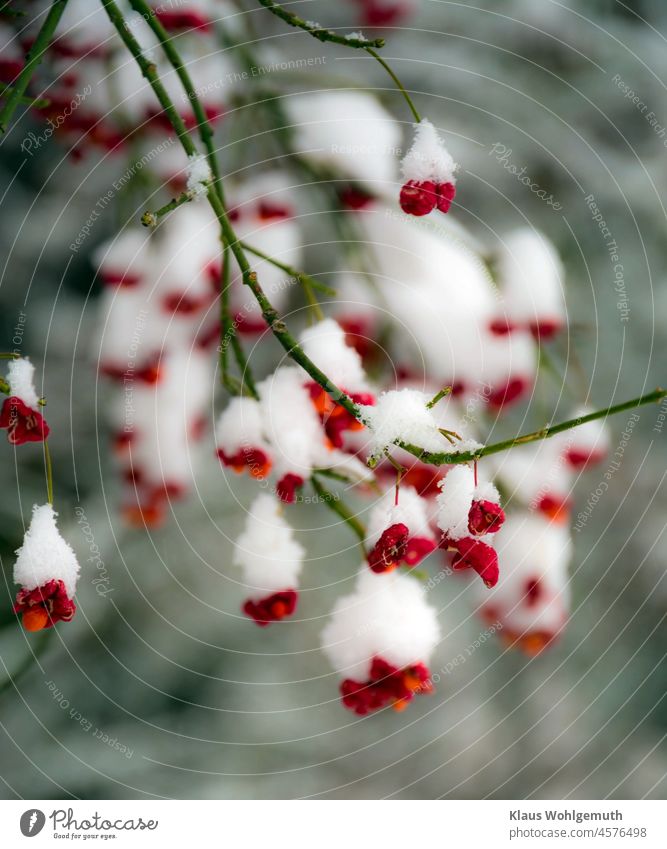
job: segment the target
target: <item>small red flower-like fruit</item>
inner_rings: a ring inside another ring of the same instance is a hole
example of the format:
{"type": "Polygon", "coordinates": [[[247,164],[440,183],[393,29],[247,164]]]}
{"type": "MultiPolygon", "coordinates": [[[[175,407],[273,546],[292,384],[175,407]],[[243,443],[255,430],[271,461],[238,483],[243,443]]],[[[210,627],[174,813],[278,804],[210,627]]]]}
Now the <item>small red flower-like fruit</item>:
{"type": "Polygon", "coordinates": [[[496,585],[499,576],[498,557],[495,549],[478,539],[467,537],[457,540],[452,540],[445,537],[439,546],[454,553],[452,564],[453,570],[473,569],[482,579],[487,587],[491,588],[496,585]]]}
{"type": "Polygon", "coordinates": [[[252,619],[261,627],[265,627],[272,622],[281,620],[293,614],[296,608],[298,597],[296,590],[288,589],[273,594],[257,602],[248,599],[244,604],[242,609],[245,614],[252,619]]]}
{"type": "Polygon", "coordinates": [[[31,442],[42,442],[48,437],[50,430],[48,424],[40,413],[27,405],[17,396],[11,396],[4,401],[0,415],[0,428],[8,430],[7,436],[10,444],[19,445],[31,442]]]}
{"type": "Polygon", "coordinates": [[[436,183],[430,180],[422,181],[410,180],[402,186],[399,198],[400,207],[407,215],[422,216],[428,214],[435,208],[444,213],[448,212],[456,193],[456,187],[452,182],[436,183]]]}
{"type": "Polygon", "coordinates": [[[400,669],[377,657],[372,660],[370,671],[369,680],[361,682],[346,678],[341,684],[340,689],[343,705],[358,715],[364,715],[389,705],[395,710],[402,711],[417,694],[430,694],[433,689],[428,668],[422,663],[400,669]]]}
{"type": "Polygon", "coordinates": [[[304,478],[296,474],[291,473],[287,473],[276,483],[276,493],[281,500],[285,503],[291,504],[295,502],[296,498],[296,490],[303,486],[304,482],[304,478]]]}
{"type": "Polygon", "coordinates": [[[368,556],[368,563],[371,570],[376,573],[386,572],[396,568],[406,555],[409,536],[409,529],[404,523],[396,523],[384,531],[368,556]]]}
{"type": "Polygon", "coordinates": [[[225,466],[231,467],[238,475],[247,469],[252,478],[259,480],[268,477],[272,466],[272,462],[270,458],[261,448],[241,447],[235,454],[231,455],[226,454],[222,449],[217,450],[218,456],[225,466]]]}
{"type": "Polygon", "coordinates": [[[74,602],[69,598],[62,580],[50,580],[42,586],[31,590],[23,589],[18,592],[14,606],[14,612],[22,614],[22,624],[27,631],[37,631],[51,627],[60,621],[70,621],[74,616],[76,609],[74,602]]]}
{"type": "Polygon", "coordinates": [[[481,536],[490,533],[495,533],[501,528],[505,520],[505,512],[499,504],[486,500],[477,500],[472,503],[469,513],[468,522],[468,526],[470,533],[474,536],[481,536]]]}

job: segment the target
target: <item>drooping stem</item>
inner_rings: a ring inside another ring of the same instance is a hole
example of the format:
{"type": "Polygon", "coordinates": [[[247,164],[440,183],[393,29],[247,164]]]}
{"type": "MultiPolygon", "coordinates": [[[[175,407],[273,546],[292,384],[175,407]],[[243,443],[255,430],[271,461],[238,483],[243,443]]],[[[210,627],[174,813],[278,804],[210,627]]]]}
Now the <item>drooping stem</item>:
{"type": "MultiPolygon", "coordinates": [[[[229,246],[240,268],[244,284],[251,290],[269,327],[278,341],[292,359],[341,406],[357,420],[362,421],[360,410],[350,397],[328,378],[304,352],[265,294],[248,260],[242,245],[235,233],[224,206],[214,186],[210,186],[206,194],[221,227],[223,241],[229,246]]],[[[585,423],[646,404],[657,402],[667,396],[667,391],[660,389],[636,399],[528,434],[487,446],[473,452],[438,453],[428,452],[417,446],[401,442],[396,443],[421,461],[436,465],[470,462],[515,446],[547,438],[585,423]]],[[[197,150],[158,75],[155,64],[146,59],[139,44],[129,30],[123,17],[114,0],[101,0],[113,25],[132,54],[163,108],[187,155],[197,155],[197,150]]],[[[262,5],[274,11],[278,5],[267,0],[258,0],[262,5]]],[[[361,43],[361,47],[368,48],[371,43],[361,43]]]]}
{"type": "Polygon", "coordinates": [[[44,439],[43,444],[45,471],[48,504],[49,503],[53,507],[53,476],[51,455],[47,439],[44,439]]]}
{"type": "MultiPolygon", "coordinates": [[[[141,46],[130,30],[115,0],[101,0],[111,22],[138,65],[144,77],[149,83],[177,136],[181,145],[188,156],[198,156],[198,151],[186,128],[185,124],[158,75],[156,66],[144,56],[141,46]]],[[[222,184],[217,178],[208,188],[206,195],[220,225],[222,242],[230,248],[241,270],[244,281],[251,272],[251,267],[230,222],[224,206],[222,184]]],[[[244,374],[249,387],[254,385],[249,367],[240,348],[240,344],[234,332],[230,339],[235,354],[244,360],[244,374]]],[[[209,151],[210,160],[215,161],[215,154],[210,136],[207,134],[201,138],[209,151]]],[[[193,104],[199,101],[190,80],[188,84],[193,93],[191,97],[193,104]]],[[[211,166],[215,178],[217,174],[217,163],[211,166]]],[[[209,126],[207,121],[204,114],[204,122],[209,126]]],[[[176,53],[172,45],[170,50],[176,53]]],[[[224,337],[220,345],[224,345],[224,337]]]]}
{"type": "Polygon", "coordinates": [[[311,287],[331,297],[335,297],[337,293],[336,290],[322,283],[315,278],[297,269],[270,256],[245,242],[240,242],[243,249],[279,268],[302,284],[308,282],[311,287]]]}
{"type": "Polygon", "coordinates": [[[350,509],[343,503],[341,499],[332,493],[322,485],[315,475],[312,475],[311,482],[313,487],[320,500],[324,503],[344,521],[356,535],[362,544],[362,549],[366,536],[366,530],[362,523],[355,517],[350,509]]]}
{"type": "Polygon", "coordinates": [[[333,43],[357,49],[364,49],[369,47],[382,48],[386,42],[381,38],[369,40],[364,38],[344,36],[321,26],[313,22],[308,21],[289,11],[273,0],[258,0],[259,4],[289,25],[301,29],[320,41],[333,43]]]}
{"type": "Polygon", "coordinates": [[[196,119],[199,134],[207,153],[207,159],[214,177],[214,188],[224,204],[224,198],[220,173],[213,138],[213,130],[199,97],[195,86],[178,52],[172,42],[171,37],[156,16],[155,11],[143,0],[130,0],[130,6],[143,17],[157,38],[167,58],[174,69],[182,84],[196,119]]]}
{"type": "Polygon", "coordinates": [[[547,426],[539,430],[485,446],[475,451],[455,453],[435,453],[422,451],[416,446],[405,444],[401,446],[422,461],[436,465],[466,463],[521,445],[545,439],[595,420],[605,419],[609,416],[649,404],[656,403],[667,397],[667,390],[659,388],[652,392],[629,401],[614,405],[588,414],[553,425],[547,426]]]}
{"type": "Polygon", "coordinates": [[[259,394],[244,351],[241,345],[237,334],[234,328],[232,328],[231,343],[236,362],[241,375],[242,385],[243,389],[247,390],[247,394],[259,401],[259,394]]]}
{"type": "Polygon", "coordinates": [[[366,52],[379,62],[395,84],[405,100],[415,119],[416,123],[420,123],[422,121],[420,114],[416,108],[412,99],[400,80],[396,74],[386,61],[370,46],[365,47],[366,52]]]}
{"type": "Polygon", "coordinates": [[[26,56],[26,62],[15,83],[12,90],[0,112],[0,133],[6,132],[7,126],[17,106],[21,103],[30,82],[53,38],[56,29],[66,7],[68,0],[53,0],[48,13],[32,46],[26,56]]]}
{"type": "Polygon", "coordinates": [[[13,352],[3,352],[1,353],[0,354],[0,359],[16,359],[20,358],[20,354],[13,352]]]}
{"type": "Polygon", "coordinates": [[[220,310],[220,320],[222,335],[219,351],[220,379],[223,386],[234,395],[242,394],[241,385],[229,374],[228,365],[228,349],[233,331],[231,317],[229,309],[230,281],[230,272],[229,261],[230,255],[228,246],[224,246],[223,253],[220,310]]]}

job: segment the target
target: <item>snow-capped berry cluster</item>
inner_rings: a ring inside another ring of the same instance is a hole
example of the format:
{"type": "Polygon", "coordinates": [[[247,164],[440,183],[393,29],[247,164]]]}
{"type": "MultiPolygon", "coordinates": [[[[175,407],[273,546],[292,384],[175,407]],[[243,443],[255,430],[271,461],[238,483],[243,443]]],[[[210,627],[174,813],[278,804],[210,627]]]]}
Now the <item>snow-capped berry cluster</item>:
{"type": "Polygon", "coordinates": [[[298,596],[298,580],[305,552],[302,546],[294,539],[292,530],[283,516],[283,505],[274,495],[263,493],[256,497],[249,509],[244,531],[236,541],[233,558],[234,563],[243,569],[243,582],[248,591],[248,596],[243,605],[243,612],[262,627],[292,615],[296,608],[298,596]]]}
{"type": "MultiPolygon", "coordinates": [[[[262,627],[294,614],[305,553],[284,516],[309,481],[319,493],[319,473],[342,477],[362,494],[381,493],[369,512],[367,529],[342,511],[362,541],[365,557],[352,594],[339,600],[322,635],[323,649],[340,677],[342,703],[359,716],[389,706],[401,711],[416,695],[432,691],[429,659],[440,638],[436,611],[427,604],[416,566],[440,547],[454,569],[477,572],[481,615],[500,624],[507,640],[533,652],[553,641],[567,617],[567,562],[571,545],[565,526],[574,476],[608,450],[607,432],[597,422],[539,445],[518,447],[484,466],[523,508],[506,519],[495,484],[478,480],[478,467],[456,463],[482,448],[475,420],[484,409],[496,413],[526,397],[536,382],[539,347],[566,325],[562,270],[555,247],[541,234],[525,229],[511,233],[491,252],[451,219],[432,233],[409,217],[449,211],[456,193],[456,164],[431,120],[421,120],[402,163],[401,214],[391,193],[397,181],[400,126],[371,94],[344,90],[290,96],[274,106],[290,136],[290,161],[282,172],[258,172],[224,193],[228,218],[277,316],[284,317],[300,293],[303,241],[298,219],[307,217],[295,187],[304,177],[286,172],[293,163],[332,184],[356,234],[353,241],[367,248],[373,274],[360,274],[342,257],[333,314],[301,332],[300,351],[325,375],[283,363],[252,378],[237,354],[239,396],[229,399],[216,424],[215,447],[221,465],[272,489],[254,497],[232,557],[246,588],[243,613],[262,627]],[[414,450],[451,455],[452,465],[434,466],[413,457],[414,450]],[[450,396],[439,404],[429,401],[445,386],[450,396]]],[[[173,141],[173,128],[151,88],[128,57],[106,15],[83,0],[69,0],[60,34],[52,48],[54,77],[42,115],[77,158],[95,147],[121,154],[133,139],[131,175],[140,167],[155,192],[163,186],[181,198],[143,219],[150,229],[131,225],[96,251],[95,260],[102,283],[99,371],[119,384],[113,413],[114,445],[124,483],[124,516],[138,527],[162,522],[170,500],[187,494],[196,473],[198,446],[210,458],[212,447],[203,443],[214,389],[215,356],[268,330],[265,316],[230,255],[224,268],[218,222],[201,198],[214,192],[210,161],[200,152],[187,157],[173,141]]],[[[172,5],[150,0],[156,18],[173,36],[212,128],[222,117],[234,91],[234,60],[214,42],[219,25],[232,37],[242,18],[222,0],[189,0],[172,5]]],[[[57,529],[52,506],[37,507],[16,564],[15,579],[22,585],[15,605],[29,631],[71,619],[78,564],[57,529]]],[[[11,361],[0,421],[12,444],[45,440],[49,433],[28,360],[11,361]]],[[[193,104],[143,16],[130,13],[126,21],[200,150],[193,104]]],[[[410,0],[359,0],[365,23],[392,25],[415,4],[410,0]]],[[[25,60],[2,24],[0,78],[10,84],[25,60]]]]}
{"type": "MultiPolygon", "coordinates": [[[[40,506],[34,505],[32,519],[21,547],[16,551],[17,557],[14,568],[14,582],[21,585],[14,604],[14,612],[21,615],[24,628],[28,631],[37,631],[51,627],[60,621],[71,621],[76,609],[73,599],[80,567],[73,552],[58,530],[52,503],[40,506]]],[[[8,394],[0,411],[0,428],[6,429],[9,443],[14,446],[35,442],[44,443],[47,489],[50,499],[52,491],[51,464],[46,442],[50,429],[39,409],[46,402],[38,396],[34,383],[35,367],[28,358],[10,356],[6,380],[0,380],[0,390],[8,394]]]]}
{"type": "MultiPolygon", "coordinates": [[[[362,464],[351,455],[343,451],[346,433],[358,430],[360,426],[357,420],[335,402],[299,368],[294,366],[280,366],[275,372],[257,385],[258,399],[246,398],[232,399],[219,418],[216,430],[217,452],[222,463],[238,472],[246,470],[256,479],[263,479],[274,473],[276,481],[276,491],[282,502],[293,503],[299,490],[318,466],[333,468],[342,464],[349,471],[354,470],[364,476],[362,464]]],[[[303,332],[300,342],[321,368],[330,363],[332,372],[344,387],[350,387],[352,397],[368,403],[374,401],[357,352],[346,344],[344,332],[333,320],[324,320],[303,332]],[[362,389],[359,394],[352,389],[362,389]]]]}
{"type": "Polygon", "coordinates": [[[413,578],[395,571],[387,575],[374,574],[364,566],[359,573],[353,593],[340,599],[334,607],[330,621],[321,634],[322,649],[333,667],[342,679],[340,687],[343,705],[360,715],[388,706],[401,711],[416,695],[431,693],[432,687],[427,663],[440,638],[440,631],[435,610],[427,604],[423,587],[413,578]]]}
{"type": "Polygon", "coordinates": [[[498,492],[492,483],[477,483],[476,471],[465,464],[450,469],[440,484],[441,492],[436,500],[438,506],[437,525],[444,533],[439,547],[454,554],[451,563],[454,570],[472,569],[481,577],[487,587],[493,587],[497,583],[499,574],[498,555],[491,542],[492,536],[500,530],[505,519],[498,492]]]}
{"type": "Polygon", "coordinates": [[[49,436],[49,426],[40,411],[40,401],[34,386],[34,366],[27,357],[10,359],[6,381],[9,395],[3,402],[0,412],[0,429],[6,429],[9,444],[19,445],[31,442],[42,442],[49,436]]]}
{"type": "Polygon", "coordinates": [[[402,564],[411,567],[415,566],[437,547],[434,534],[430,526],[427,503],[411,486],[402,486],[395,492],[391,489],[377,502],[370,514],[367,529],[366,545],[368,550],[368,565],[373,572],[379,573],[389,571],[402,564]]]}
{"type": "Polygon", "coordinates": [[[57,527],[56,514],[50,504],[34,506],[32,520],[24,538],[23,545],[16,551],[17,557],[14,568],[14,582],[22,586],[16,597],[14,611],[21,615],[24,628],[28,631],[36,631],[51,627],[60,621],[70,621],[77,609],[73,600],[79,573],[79,565],[72,549],[62,537],[57,527]]]}
{"type": "Polygon", "coordinates": [[[429,120],[423,119],[420,123],[415,125],[415,137],[411,147],[403,159],[401,165],[404,182],[400,192],[400,206],[405,213],[416,216],[426,215],[436,208],[443,213],[448,212],[456,193],[456,164],[445,146],[436,129],[429,120]]]}

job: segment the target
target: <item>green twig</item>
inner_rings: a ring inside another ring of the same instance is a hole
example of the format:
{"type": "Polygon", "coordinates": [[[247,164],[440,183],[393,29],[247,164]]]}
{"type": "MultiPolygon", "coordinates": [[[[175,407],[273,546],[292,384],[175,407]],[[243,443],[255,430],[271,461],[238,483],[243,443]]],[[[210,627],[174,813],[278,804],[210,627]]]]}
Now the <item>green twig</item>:
{"type": "MultiPolygon", "coordinates": [[[[362,421],[360,411],[355,403],[309,359],[267,297],[251,267],[241,243],[235,233],[216,188],[212,184],[207,191],[207,197],[219,222],[224,242],[228,245],[240,268],[243,282],[252,292],[259,305],[264,319],[278,341],[292,359],[306,371],[331,397],[337,403],[358,420],[362,421]]],[[[514,446],[546,438],[590,421],[645,404],[656,402],[667,396],[667,392],[661,389],[640,398],[572,420],[471,452],[443,453],[428,452],[417,446],[399,442],[399,446],[423,461],[436,465],[469,462],[514,446]]],[[[146,59],[139,44],[130,31],[114,0],[101,0],[112,23],[139,66],[143,75],[151,86],[185,151],[189,156],[197,154],[197,150],[158,75],[155,64],[146,59]]],[[[277,5],[269,0],[258,0],[277,15],[277,5]]],[[[369,43],[359,44],[367,49],[369,43]]]]}
{"type": "Polygon", "coordinates": [[[395,84],[404,98],[415,119],[416,123],[420,123],[422,119],[410,96],[398,77],[388,64],[372,47],[367,45],[365,48],[366,52],[379,62],[395,84]]]}
{"type": "Polygon", "coordinates": [[[141,217],[141,223],[147,227],[156,227],[160,218],[184,204],[192,201],[196,195],[195,193],[186,191],[176,198],[174,198],[162,207],[155,211],[146,210],[141,217]]]}
{"type": "Polygon", "coordinates": [[[452,386],[447,386],[438,392],[426,405],[427,409],[431,409],[436,406],[439,401],[443,398],[451,394],[452,390],[452,386]]]}
{"type": "Polygon", "coordinates": [[[282,270],[288,275],[295,278],[299,283],[303,284],[307,283],[313,288],[331,297],[338,295],[336,290],[322,283],[315,278],[301,271],[270,256],[245,242],[241,242],[241,245],[244,250],[268,262],[278,268],[282,270]]]}
{"type": "Polygon", "coordinates": [[[43,443],[44,459],[48,503],[53,506],[53,476],[51,455],[47,439],[44,439],[43,443]]]}
{"type": "Polygon", "coordinates": [[[366,538],[366,530],[362,523],[355,517],[350,509],[339,498],[324,487],[315,476],[311,476],[311,483],[316,493],[321,500],[346,523],[355,534],[363,545],[366,538]]]}
{"type": "Polygon", "coordinates": [[[659,388],[652,392],[626,402],[619,404],[553,425],[548,426],[536,431],[486,446],[474,451],[454,453],[435,453],[423,451],[416,446],[400,443],[403,448],[424,462],[436,465],[464,463],[478,460],[482,457],[498,453],[516,446],[526,444],[545,439],[587,423],[642,406],[659,402],[667,396],[667,390],[659,388]]]}
{"type": "Polygon", "coordinates": [[[213,139],[214,133],[205,111],[198,95],[197,90],[177,50],[172,43],[171,37],[155,15],[155,11],[143,0],[130,0],[130,6],[144,18],[158,40],[168,60],[174,69],[182,84],[190,103],[197,122],[198,131],[202,142],[207,152],[207,159],[214,178],[214,187],[222,203],[224,203],[224,198],[220,173],[213,139]]]}
{"type": "Polygon", "coordinates": [[[380,38],[370,40],[365,38],[345,36],[339,34],[332,30],[327,29],[313,22],[308,21],[289,11],[273,0],[258,0],[259,4],[289,25],[304,31],[320,41],[333,43],[357,49],[366,49],[370,47],[382,48],[385,43],[384,39],[380,38]]]}
{"type": "Polygon", "coordinates": [[[44,22],[32,46],[26,56],[26,62],[14,85],[13,89],[0,112],[0,133],[6,132],[7,126],[16,108],[20,104],[30,82],[46,51],[52,40],[53,36],[67,4],[67,0],[52,0],[51,6],[44,22]]]}

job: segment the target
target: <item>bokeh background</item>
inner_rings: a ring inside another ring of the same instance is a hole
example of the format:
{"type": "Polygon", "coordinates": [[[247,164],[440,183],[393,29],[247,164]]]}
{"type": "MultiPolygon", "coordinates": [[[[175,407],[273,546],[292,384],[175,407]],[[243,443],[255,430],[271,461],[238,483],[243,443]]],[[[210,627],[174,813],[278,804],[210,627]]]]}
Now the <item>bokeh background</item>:
{"type": "MultiPolygon", "coordinates": [[[[127,167],[123,160],[71,162],[53,139],[27,160],[18,143],[37,122],[29,116],[1,142],[0,350],[18,347],[43,367],[62,527],[84,563],[75,622],[57,629],[37,659],[30,657],[37,641],[21,632],[11,612],[13,555],[33,503],[44,499],[40,450],[0,451],[0,612],[0,795],[7,798],[287,798],[314,796],[329,798],[544,798],[663,797],[667,789],[667,702],[665,542],[667,433],[659,428],[658,408],[644,408],[610,487],[574,539],[572,617],[566,634],[555,648],[531,660],[490,640],[444,677],[434,697],[415,701],[407,713],[358,718],[342,709],[336,697],[336,680],[318,649],[319,632],[335,598],[348,587],[358,563],[351,543],[322,506],[306,506],[293,516],[311,558],[303,576],[309,614],[265,632],[243,618],[229,551],[253,492],[251,483],[223,476],[215,464],[202,463],[193,497],[175,507],[168,526],[150,533],[124,528],[119,518],[105,419],[106,388],[95,374],[96,306],[100,291],[89,256],[94,246],[115,233],[128,213],[115,204],[96,223],[85,250],[73,257],[68,249],[100,195],[127,167]],[[106,572],[85,560],[97,545],[106,572]],[[29,658],[28,667],[13,685],[7,678],[29,658]],[[81,508],[91,532],[85,535],[74,511],[81,508]]],[[[385,53],[425,113],[445,128],[462,169],[459,218],[481,238],[527,221],[548,233],[565,259],[571,330],[556,352],[564,381],[584,383],[596,405],[628,399],[667,381],[665,343],[667,238],[664,198],[667,170],[667,7],[662,0],[481,0],[471,3],[421,0],[416,16],[389,33],[385,53]],[[605,245],[585,198],[592,194],[616,239],[624,269],[629,319],[621,322],[614,276],[605,245]],[[558,213],[535,197],[492,154],[494,143],[512,149],[511,160],[563,204],[558,213]],[[624,95],[626,84],[648,105],[644,113],[624,95]]],[[[282,28],[246,0],[260,39],[285,56],[327,56],[325,68],[269,81],[295,90],[315,90],[345,77],[375,90],[392,113],[406,120],[404,105],[373,61],[282,28]]],[[[444,637],[432,666],[442,669],[481,633],[460,586],[444,580],[428,599],[439,608],[444,637]]],[[[353,25],[353,4],[299,3],[301,13],[326,25],[353,25]]],[[[261,151],[231,122],[233,163],[260,161],[261,151]]],[[[600,483],[602,468],[583,474],[575,492],[575,518],[600,483]]],[[[536,426],[543,424],[538,398],[517,414],[536,426]]],[[[611,420],[612,445],[618,445],[628,417],[611,420]]]]}

